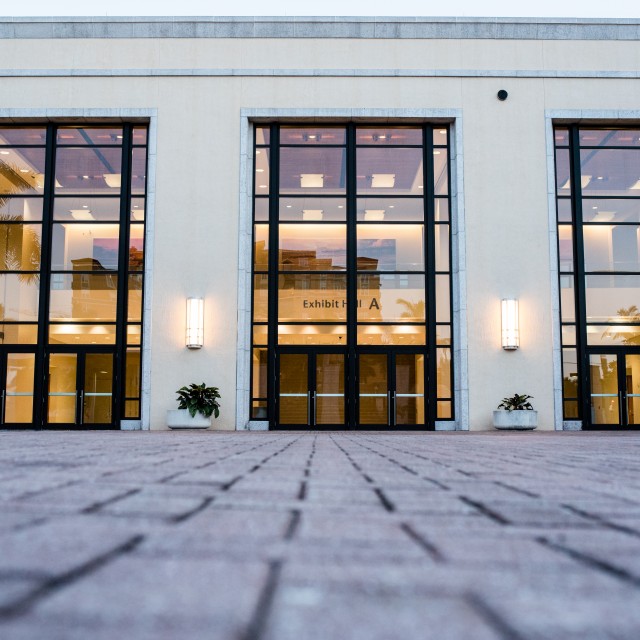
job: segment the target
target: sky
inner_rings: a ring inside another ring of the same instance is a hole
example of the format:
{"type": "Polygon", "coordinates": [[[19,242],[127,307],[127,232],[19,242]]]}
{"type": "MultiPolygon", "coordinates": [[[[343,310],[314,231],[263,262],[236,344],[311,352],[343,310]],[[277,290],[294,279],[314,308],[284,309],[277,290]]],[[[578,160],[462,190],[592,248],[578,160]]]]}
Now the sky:
{"type": "Polygon", "coordinates": [[[585,17],[640,18],[640,2],[636,0],[504,0],[354,0],[325,0],[321,2],[300,0],[235,0],[231,1],[206,0],[31,0],[27,3],[0,1],[0,17],[25,16],[209,16],[446,16],[487,17],[585,17]]]}

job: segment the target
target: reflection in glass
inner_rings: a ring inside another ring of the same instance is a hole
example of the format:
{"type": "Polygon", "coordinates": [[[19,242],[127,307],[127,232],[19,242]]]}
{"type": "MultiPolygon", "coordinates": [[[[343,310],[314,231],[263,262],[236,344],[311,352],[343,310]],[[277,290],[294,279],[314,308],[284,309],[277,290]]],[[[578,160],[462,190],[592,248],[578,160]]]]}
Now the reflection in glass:
{"type": "Polygon", "coordinates": [[[618,377],[617,356],[610,354],[598,354],[589,356],[591,392],[590,400],[591,404],[591,424],[620,424],[618,393],[618,377]]]}
{"type": "Polygon", "coordinates": [[[342,270],[346,268],[346,225],[342,224],[279,224],[279,269],[287,271],[329,271],[338,269],[342,270]]]}
{"type": "Polygon", "coordinates": [[[38,327],[37,324],[0,324],[0,344],[37,344],[38,327]]]}
{"type": "Polygon", "coordinates": [[[142,300],[143,290],[142,292],[143,279],[142,275],[128,275],[128,300],[127,313],[128,321],[141,322],[142,318],[142,300]]]}
{"type": "Polygon", "coordinates": [[[267,345],[268,339],[268,324],[253,324],[253,345],[267,345]]]}
{"type": "Polygon", "coordinates": [[[118,269],[119,235],[119,224],[89,224],[57,223],[53,225],[51,263],[53,270],[88,270],[97,271],[118,269]]]}
{"type": "Polygon", "coordinates": [[[560,275],[560,282],[561,312],[562,322],[575,322],[575,299],[574,276],[564,275],[560,275]]]}
{"type": "MultiPolygon", "coordinates": [[[[621,345],[622,346],[640,346],[640,325],[634,325],[615,324],[611,325],[587,325],[587,344],[597,346],[621,345]]],[[[640,322],[640,312],[634,314],[634,322],[640,322]]]]}
{"type": "Polygon", "coordinates": [[[602,150],[584,150],[580,152],[581,160],[582,192],[584,196],[640,196],[640,149],[604,149],[602,150]]]}
{"type": "Polygon", "coordinates": [[[256,154],[255,163],[254,186],[256,195],[266,195],[269,193],[270,175],[269,149],[262,149],[256,154]]]}
{"type": "Polygon", "coordinates": [[[137,324],[127,324],[127,345],[141,345],[141,325],[137,324]]]}
{"type": "Polygon", "coordinates": [[[40,197],[6,197],[0,199],[0,220],[8,221],[31,222],[38,222],[42,220],[43,199],[40,197]]]}
{"type": "Polygon", "coordinates": [[[435,241],[435,267],[436,271],[449,271],[450,266],[449,261],[449,225],[443,224],[439,224],[434,227],[435,241]]]}
{"type": "Polygon", "coordinates": [[[561,332],[562,330],[562,345],[576,345],[576,329],[575,325],[562,325],[561,332]]]}
{"type": "Polygon", "coordinates": [[[316,324],[292,325],[278,324],[278,344],[283,345],[347,345],[347,330],[346,325],[316,324]]]}
{"type": "Polygon", "coordinates": [[[453,395],[451,385],[451,350],[447,348],[437,348],[436,353],[437,395],[438,398],[451,398],[453,395]]]}
{"type": "Polygon", "coordinates": [[[90,273],[75,273],[73,274],[54,274],[51,279],[50,306],[50,320],[57,321],[65,320],[72,321],[115,321],[116,317],[117,290],[118,282],[116,274],[102,275],[90,273]]]}
{"type": "Polygon", "coordinates": [[[267,368],[268,364],[267,353],[267,348],[254,348],[252,356],[252,368],[253,372],[252,391],[252,397],[257,398],[267,398],[267,368]]]}
{"type": "Polygon", "coordinates": [[[59,127],[57,133],[57,145],[122,145],[123,137],[123,132],[122,128],[98,128],[76,127],[59,127]]]}
{"type": "Polygon", "coordinates": [[[144,267],[144,224],[134,224],[130,224],[129,245],[129,254],[128,267],[130,271],[142,271],[144,267]]]}
{"type": "Polygon", "coordinates": [[[109,221],[118,222],[120,215],[120,198],[98,198],[86,196],[88,197],[58,197],[54,199],[54,219],[58,221],[82,221],[86,222],[97,221],[109,221]]]}
{"type": "Polygon", "coordinates": [[[359,424],[364,425],[389,425],[389,418],[388,371],[386,354],[373,354],[361,353],[358,360],[359,424]]]}
{"type": "Polygon", "coordinates": [[[316,358],[316,384],[314,410],[315,414],[315,425],[344,425],[345,419],[345,354],[335,354],[317,353],[316,358]]]}
{"type": "Polygon", "coordinates": [[[422,149],[408,148],[358,148],[357,153],[357,194],[386,195],[384,194],[424,195],[423,161],[422,149]]]}
{"type": "Polygon", "coordinates": [[[87,193],[119,195],[121,186],[121,169],[122,151],[118,148],[70,148],[58,148],[56,155],[56,193],[87,193]]]}
{"type": "Polygon", "coordinates": [[[434,157],[434,191],[435,195],[448,195],[449,191],[448,176],[448,152],[444,149],[437,149],[433,151],[434,157]]]}
{"type": "Polygon", "coordinates": [[[254,291],[253,314],[254,321],[261,322],[268,322],[268,275],[264,274],[254,276],[254,291]]]}
{"type": "Polygon", "coordinates": [[[4,416],[0,416],[0,420],[6,424],[27,424],[33,421],[33,403],[35,372],[35,354],[25,353],[9,353],[6,357],[6,370],[4,416]]]}
{"type": "Polygon", "coordinates": [[[0,145],[44,145],[46,141],[46,127],[20,127],[10,126],[8,127],[0,127],[0,145]]]}
{"type": "Polygon", "coordinates": [[[290,274],[280,275],[278,279],[278,318],[280,322],[313,321],[318,322],[345,322],[347,313],[346,292],[346,276],[334,274],[290,274]]]}
{"type": "Polygon", "coordinates": [[[452,419],[453,415],[452,410],[452,401],[442,401],[438,400],[436,404],[437,412],[436,419],[452,419]]]}
{"type": "Polygon", "coordinates": [[[395,357],[395,382],[396,386],[395,395],[395,421],[397,425],[425,425],[425,356],[421,354],[406,354],[398,353],[395,357]]]}
{"type": "Polygon", "coordinates": [[[391,128],[369,127],[356,127],[356,145],[373,145],[377,146],[388,145],[398,145],[421,146],[423,143],[422,127],[399,127],[391,128]]]}
{"type": "Polygon", "coordinates": [[[626,408],[627,412],[626,421],[627,425],[636,425],[640,423],[640,355],[634,354],[628,354],[625,356],[626,408]]]}
{"type": "Polygon", "coordinates": [[[445,222],[449,221],[449,199],[447,198],[440,197],[435,199],[434,212],[434,218],[436,222],[445,222]]]}
{"type": "Polygon", "coordinates": [[[53,354],[49,355],[48,401],[47,422],[54,424],[74,424],[76,420],[77,384],[76,376],[77,372],[77,354],[53,354]]]}
{"type": "Polygon", "coordinates": [[[266,127],[256,127],[256,145],[268,145],[270,142],[270,129],[267,125],[266,127]]]}
{"type": "Polygon", "coordinates": [[[357,228],[357,270],[388,271],[424,271],[424,225],[405,224],[401,225],[388,225],[384,224],[374,225],[359,224],[357,228]]]}
{"type": "MultiPolygon", "coordinates": [[[[0,271],[36,271],[40,270],[41,248],[41,224],[34,225],[17,223],[11,224],[1,224],[4,219],[0,216],[0,271]]],[[[37,275],[23,276],[22,280],[37,280],[37,275]]]]}
{"type": "Polygon", "coordinates": [[[555,144],[561,146],[565,146],[569,144],[569,134],[568,129],[559,128],[554,130],[554,138],[555,144]]]}
{"type": "Polygon", "coordinates": [[[130,212],[132,221],[140,222],[144,222],[145,218],[145,198],[137,197],[131,198],[131,210],[130,212]]]}
{"type": "Polygon", "coordinates": [[[132,143],[135,145],[146,145],[147,143],[148,131],[147,127],[134,127],[132,134],[132,143]]]}
{"type": "Polygon", "coordinates": [[[132,194],[143,195],[145,194],[146,184],[146,168],[147,152],[146,148],[134,148],[132,151],[131,182],[131,190],[132,194]]]}
{"type": "Polygon", "coordinates": [[[321,127],[303,127],[305,128],[283,126],[280,130],[280,145],[343,145],[346,141],[346,127],[337,128],[321,127]]]}
{"type": "Polygon", "coordinates": [[[116,343],[116,328],[115,324],[105,324],[101,325],[85,324],[76,324],[51,324],[49,328],[49,344],[92,344],[111,345],[116,343]]]}
{"type": "Polygon", "coordinates": [[[339,221],[337,222],[346,220],[346,202],[343,198],[291,197],[283,197],[279,199],[279,219],[282,221],[305,221],[314,216],[308,212],[315,212],[315,220],[320,220],[324,222],[339,221]]]}
{"type": "Polygon", "coordinates": [[[556,149],[555,153],[556,159],[556,186],[558,195],[571,196],[570,166],[570,155],[568,149],[556,149]]]}
{"type": "Polygon", "coordinates": [[[560,272],[573,272],[573,229],[572,225],[558,225],[558,242],[559,256],[560,272]]]}
{"type": "Polygon", "coordinates": [[[563,386],[563,394],[564,398],[578,398],[578,367],[577,352],[576,348],[570,349],[563,348],[562,353],[562,364],[563,386]]]}
{"type": "Polygon", "coordinates": [[[112,420],[113,367],[113,354],[90,354],[85,355],[85,365],[83,403],[83,424],[110,424],[112,420]]]}
{"type": "Polygon", "coordinates": [[[44,191],[45,148],[19,148],[17,149],[7,149],[0,160],[0,194],[17,195],[40,194],[44,191]]]}
{"type": "Polygon", "coordinates": [[[125,411],[124,415],[125,419],[133,419],[140,418],[140,400],[125,400],[124,405],[125,411]]]}
{"type": "Polygon", "coordinates": [[[279,424],[284,425],[309,425],[309,399],[308,376],[309,370],[308,356],[304,354],[280,354],[279,365],[279,424]]]}
{"type": "Polygon", "coordinates": [[[135,398],[140,396],[140,388],[141,356],[140,349],[128,348],[126,352],[125,390],[125,397],[130,398],[135,398]]]}
{"type": "Polygon", "coordinates": [[[254,198],[254,219],[257,223],[259,221],[268,222],[269,218],[269,200],[266,198],[254,198]]]}
{"type": "Polygon", "coordinates": [[[251,415],[252,419],[259,420],[266,420],[268,416],[268,400],[252,400],[251,405],[251,415]]]}
{"type": "Polygon", "coordinates": [[[447,128],[439,128],[435,127],[433,131],[433,145],[447,145],[447,128]]]}
{"type": "Polygon", "coordinates": [[[422,325],[358,325],[357,332],[357,340],[359,345],[426,345],[426,329],[423,323],[422,325]]]}
{"type": "Polygon", "coordinates": [[[640,147],[640,129],[586,129],[580,128],[579,135],[580,145],[585,147],[596,146],[631,146],[640,147]]]}
{"type": "Polygon", "coordinates": [[[450,295],[450,280],[449,275],[436,274],[435,278],[436,284],[436,289],[435,293],[436,299],[436,322],[450,322],[451,318],[450,295]]]}
{"type": "Polygon", "coordinates": [[[340,148],[286,147],[280,150],[280,194],[317,194],[321,195],[336,194],[344,194],[346,190],[346,151],[340,148]]]}
{"type": "Polygon", "coordinates": [[[436,330],[436,345],[445,346],[451,346],[451,324],[439,324],[435,326],[436,330]]]}
{"type": "Polygon", "coordinates": [[[19,322],[37,322],[38,318],[39,296],[39,283],[37,277],[27,277],[23,274],[0,274],[0,320],[19,322]]]}
{"type": "Polygon", "coordinates": [[[254,271],[268,271],[269,263],[268,257],[269,239],[269,225],[265,224],[254,225],[254,271]]]}
{"type": "Polygon", "coordinates": [[[365,222],[390,222],[407,221],[424,222],[424,199],[419,197],[415,198],[403,198],[385,197],[381,198],[373,197],[357,198],[357,220],[365,222]]]}
{"type": "MultiPolygon", "coordinates": [[[[558,222],[572,222],[572,215],[571,198],[557,198],[557,216],[558,222]]],[[[588,221],[585,217],[585,212],[583,209],[583,220],[588,221]]]]}
{"type": "Polygon", "coordinates": [[[625,222],[634,223],[640,223],[640,198],[636,199],[583,199],[583,221],[597,223],[621,223],[625,222]]]}
{"type": "Polygon", "coordinates": [[[638,226],[597,224],[599,225],[584,225],[583,232],[585,271],[640,271],[640,239],[638,226]]]}
{"type": "Polygon", "coordinates": [[[362,274],[357,276],[358,298],[358,304],[357,317],[360,322],[425,322],[425,279],[424,275],[404,274],[362,274]]]}
{"type": "Polygon", "coordinates": [[[589,275],[585,277],[586,285],[586,305],[587,321],[607,323],[612,322],[632,322],[637,321],[638,313],[638,306],[640,299],[640,275],[589,275]]]}

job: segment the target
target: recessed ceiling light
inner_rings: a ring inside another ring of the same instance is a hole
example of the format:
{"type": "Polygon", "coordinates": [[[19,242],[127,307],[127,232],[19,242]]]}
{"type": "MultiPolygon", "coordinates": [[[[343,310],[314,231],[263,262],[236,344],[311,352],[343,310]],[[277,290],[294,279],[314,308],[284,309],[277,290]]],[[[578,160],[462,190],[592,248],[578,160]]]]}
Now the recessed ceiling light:
{"type": "Polygon", "coordinates": [[[258,149],[256,152],[256,155],[260,155],[261,153],[260,149],[259,151],[258,149]]]}
{"type": "Polygon", "coordinates": [[[338,205],[339,210],[340,209],[342,209],[345,207],[342,205],[338,205]]]}
{"type": "Polygon", "coordinates": [[[418,187],[419,189],[423,189],[424,188],[423,185],[419,185],[418,187]]]}
{"type": "Polygon", "coordinates": [[[395,174],[371,174],[371,188],[393,188],[395,184],[395,174]]]}
{"type": "Polygon", "coordinates": [[[604,179],[603,176],[597,176],[598,181],[599,180],[603,180],[604,179]]]}
{"type": "Polygon", "coordinates": [[[87,209],[88,207],[88,205],[82,205],[83,208],[87,209]]]}
{"type": "Polygon", "coordinates": [[[446,135],[446,130],[440,130],[439,133],[444,135],[445,133],[446,135]]]}
{"type": "Polygon", "coordinates": [[[73,219],[86,221],[89,220],[95,220],[90,210],[86,209],[75,209],[70,211],[73,219]]]}
{"type": "Polygon", "coordinates": [[[292,208],[292,205],[286,205],[286,208],[292,208]]]}
{"type": "Polygon", "coordinates": [[[384,209],[382,210],[365,210],[364,220],[369,221],[380,221],[384,219],[385,211],[384,209]]]}
{"type": "Polygon", "coordinates": [[[301,188],[323,188],[324,184],[324,174],[300,174],[300,184],[301,188]]]}
{"type": "Polygon", "coordinates": [[[259,188],[267,188],[267,185],[259,185],[259,188]]]}
{"type": "Polygon", "coordinates": [[[28,173],[29,171],[29,170],[25,168],[21,168],[23,169],[20,169],[20,172],[24,173],[28,173]]]}
{"type": "Polygon", "coordinates": [[[438,150],[434,150],[434,155],[439,155],[442,153],[438,150]]]}
{"type": "Polygon", "coordinates": [[[82,178],[86,180],[90,178],[89,177],[88,175],[83,175],[82,178]]]}
{"type": "Polygon", "coordinates": [[[8,151],[0,151],[0,154],[4,155],[8,155],[11,153],[8,151]]]}
{"type": "Polygon", "coordinates": [[[323,219],[323,210],[303,210],[303,220],[314,221],[318,221],[323,219]]]}
{"type": "Polygon", "coordinates": [[[395,208],[395,205],[389,205],[389,208],[395,208]]]}
{"type": "Polygon", "coordinates": [[[595,210],[599,208],[597,206],[593,206],[593,207],[591,208],[595,210]]]}
{"type": "Polygon", "coordinates": [[[257,174],[258,173],[260,173],[264,172],[264,169],[256,169],[257,174]]]}

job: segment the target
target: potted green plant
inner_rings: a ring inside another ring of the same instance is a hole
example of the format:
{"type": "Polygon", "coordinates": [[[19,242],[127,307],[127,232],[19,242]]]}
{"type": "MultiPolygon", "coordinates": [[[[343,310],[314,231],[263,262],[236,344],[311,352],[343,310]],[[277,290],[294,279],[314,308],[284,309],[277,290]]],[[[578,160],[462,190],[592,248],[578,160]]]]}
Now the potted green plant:
{"type": "Polygon", "coordinates": [[[537,412],[529,401],[533,397],[526,394],[514,394],[513,396],[504,398],[493,413],[493,424],[496,429],[505,430],[534,430],[537,426],[537,412]]]}
{"type": "Polygon", "coordinates": [[[207,387],[204,382],[199,385],[194,383],[181,387],[177,392],[179,406],[177,410],[168,410],[167,415],[167,426],[172,429],[205,429],[211,427],[211,415],[218,419],[220,405],[217,399],[221,398],[218,387],[207,387]]]}

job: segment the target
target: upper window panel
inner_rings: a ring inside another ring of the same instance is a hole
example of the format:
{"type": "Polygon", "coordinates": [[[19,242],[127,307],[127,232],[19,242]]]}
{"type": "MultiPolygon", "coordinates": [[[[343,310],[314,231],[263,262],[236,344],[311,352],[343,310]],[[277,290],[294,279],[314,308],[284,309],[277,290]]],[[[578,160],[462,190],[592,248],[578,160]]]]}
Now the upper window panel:
{"type": "Polygon", "coordinates": [[[117,148],[59,148],[56,155],[56,193],[86,193],[119,195],[121,187],[121,170],[122,150],[117,148]]]}
{"type": "Polygon", "coordinates": [[[132,138],[132,143],[135,145],[147,145],[148,129],[145,127],[137,127],[133,129],[132,138]]]}
{"type": "Polygon", "coordinates": [[[422,195],[424,191],[423,156],[422,149],[384,148],[360,148],[357,152],[357,190],[359,194],[380,195],[392,194],[397,195],[422,195]]]}
{"type": "Polygon", "coordinates": [[[581,150],[581,179],[583,196],[640,196],[640,148],[638,149],[625,149],[581,150]]]}
{"type": "Polygon", "coordinates": [[[268,145],[270,142],[270,131],[269,127],[256,127],[256,145],[268,145]]]}
{"type": "Polygon", "coordinates": [[[585,147],[595,146],[602,147],[610,146],[633,147],[640,147],[640,129],[608,130],[596,129],[598,130],[581,129],[579,133],[580,142],[580,146],[585,147]]]}
{"type": "Polygon", "coordinates": [[[346,153],[344,149],[336,148],[298,148],[292,147],[280,149],[280,193],[289,194],[343,195],[346,191],[346,153]]]}
{"type": "Polygon", "coordinates": [[[10,150],[8,154],[0,154],[0,194],[7,195],[25,195],[29,193],[42,193],[44,188],[45,148],[20,148],[10,150]]]}
{"type": "Polygon", "coordinates": [[[289,128],[283,127],[280,131],[280,145],[344,145],[346,142],[346,128],[289,128]]]}
{"type": "Polygon", "coordinates": [[[367,145],[382,146],[386,145],[413,146],[421,146],[423,143],[422,132],[422,128],[358,128],[356,131],[356,145],[367,145]]]}
{"type": "Polygon", "coordinates": [[[46,128],[17,128],[13,127],[5,128],[0,127],[0,145],[44,145],[46,142],[46,128]]]}
{"type": "Polygon", "coordinates": [[[64,145],[75,146],[84,145],[121,145],[123,140],[123,133],[122,128],[85,128],[59,128],[57,134],[57,145],[64,145]]]}

